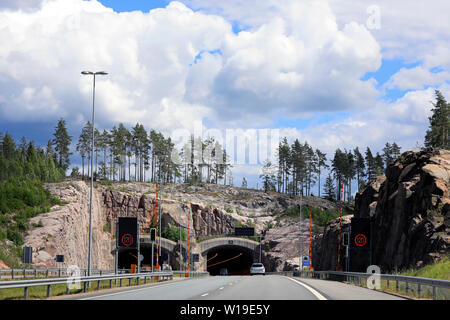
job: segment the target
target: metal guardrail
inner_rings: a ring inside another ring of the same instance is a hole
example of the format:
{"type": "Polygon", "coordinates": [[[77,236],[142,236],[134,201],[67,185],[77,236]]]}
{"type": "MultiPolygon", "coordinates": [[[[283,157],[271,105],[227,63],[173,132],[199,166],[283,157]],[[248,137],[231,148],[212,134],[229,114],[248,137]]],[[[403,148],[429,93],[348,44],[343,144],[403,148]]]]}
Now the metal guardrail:
{"type": "MultiPolygon", "coordinates": [[[[70,276],[70,274],[67,274],[67,268],[61,268],[39,269],[28,269],[22,268],[24,269],[0,269],[0,278],[5,277],[13,279],[17,278],[38,277],[43,277],[47,278],[52,277],[57,277],[70,276]]],[[[114,270],[103,270],[91,269],[91,275],[97,275],[114,274],[114,270]]],[[[88,270],[86,269],[79,269],[81,275],[87,276],[88,270]]]]}
{"type": "Polygon", "coordinates": [[[412,288],[410,284],[415,284],[417,288],[417,292],[420,297],[423,292],[423,287],[428,286],[432,288],[433,301],[437,299],[437,288],[440,288],[450,290],[450,280],[445,280],[397,275],[370,273],[347,272],[331,271],[283,271],[281,272],[272,272],[266,274],[280,274],[288,276],[294,276],[320,279],[325,280],[343,281],[359,285],[361,286],[363,278],[367,282],[368,278],[375,275],[380,277],[380,281],[385,280],[387,281],[387,286],[390,287],[390,282],[395,282],[395,288],[396,292],[399,292],[400,283],[404,283],[405,291],[408,296],[412,288]]]}
{"type": "Polygon", "coordinates": [[[24,280],[10,281],[0,281],[0,289],[24,288],[24,299],[28,298],[28,287],[47,286],[47,298],[50,297],[51,287],[53,285],[62,284],[66,284],[66,294],[70,294],[70,285],[75,282],[83,283],[83,292],[86,292],[88,286],[92,282],[97,282],[97,290],[100,290],[100,281],[110,280],[109,287],[112,288],[112,281],[118,282],[116,281],[119,280],[119,285],[121,288],[123,279],[129,279],[129,285],[131,285],[132,279],[136,279],[136,284],[139,285],[142,278],[145,284],[147,283],[147,279],[154,279],[155,276],[158,281],[165,280],[172,280],[174,274],[179,274],[188,277],[206,276],[210,274],[207,272],[199,272],[191,271],[187,272],[181,271],[144,272],[138,274],[134,273],[120,273],[126,270],[119,270],[119,274],[114,274],[114,273],[106,275],[88,276],[70,279],[66,277],[61,278],[24,280]]]}

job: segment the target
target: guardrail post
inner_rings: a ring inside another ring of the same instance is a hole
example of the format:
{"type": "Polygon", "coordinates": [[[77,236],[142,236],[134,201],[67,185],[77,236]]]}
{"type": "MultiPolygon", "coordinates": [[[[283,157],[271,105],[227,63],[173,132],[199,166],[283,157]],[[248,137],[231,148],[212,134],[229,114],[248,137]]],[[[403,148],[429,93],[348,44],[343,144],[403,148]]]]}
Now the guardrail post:
{"type": "Polygon", "coordinates": [[[132,280],[132,278],[129,278],[129,286],[131,286],[132,280]]]}
{"type": "Polygon", "coordinates": [[[436,288],[437,287],[433,286],[433,300],[436,300],[437,298],[436,292],[436,288]]]}
{"type": "Polygon", "coordinates": [[[49,270],[47,268],[46,273],[46,278],[48,278],[49,274],[49,270]]]}
{"type": "Polygon", "coordinates": [[[61,277],[61,270],[59,267],[58,272],[58,277],[61,277]]]}
{"type": "Polygon", "coordinates": [[[421,293],[421,285],[422,284],[418,283],[418,295],[420,299],[421,293]]]}
{"type": "Polygon", "coordinates": [[[145,275],[144,277],[144,284],[146,284],[146,281],[147,277],[145,275]]]}
{"type": "Polygon", "coordinates": [[[14,279],[14,269],[12,269],[11,272],[11,278],[14,279]]]}
{"type": "Polygon", "coordinates": [[[399,280],[396,280],[396,292],[400,291],[399,290],[399,280]]]}
{"type": "Polygon", "coordinates": [[[27,270],[23,269],[23,277],[26,278],[26,271],[27,270]]]}
{"type": "Polygon", "coordinates": [[[51,297],[50,296],[51,289],[51,285],[48,285],[47,288],[47,298],[51,297]]]}
{"type": "Polygon", "coordinates": [[[69,295],[70,291],[69,285],[67,282],[66,287],[66,295],[69,295]]]}
{"type": "Polygon", "coordinates": [[[98,280],[97,283],[97,290],[100,290],[100,280],[98,280]]]}
{"type": "Polygon", "coordinates": [[[28,287],[24,287],[24,299],[27,299],[28,297],[28,287]]]}
{"type": "Polygon", "coordinates": [[[112,288],[112,278],[110,281],[110,288],[112,288]]]}
{"type": "Polygon", "coordinates": [[[83,284],[83,292],[86,292],[87,288],[87,284],[86,280],[83,284]]]}
{"type": "Polygon", "coordinates": [[[136,278],[137,282],[137,285],[139,285],[139,277],[136,278]]]}
{"type": "Polygon", "coordinates": [[[409,289],[408,281],[405,281],[405,290],[407,295],[408,295],[409,289]]]}
{"type": "Polygon", "coordinates": [[[120,278],[119,284],[120,282],[120,287],[122,287],[122,278],[120,278]]]}
{"type": "Polygon", "coordinates": [[[34,272],[34,276],[37,277],[37,269],[35,269],[34,272]]]}

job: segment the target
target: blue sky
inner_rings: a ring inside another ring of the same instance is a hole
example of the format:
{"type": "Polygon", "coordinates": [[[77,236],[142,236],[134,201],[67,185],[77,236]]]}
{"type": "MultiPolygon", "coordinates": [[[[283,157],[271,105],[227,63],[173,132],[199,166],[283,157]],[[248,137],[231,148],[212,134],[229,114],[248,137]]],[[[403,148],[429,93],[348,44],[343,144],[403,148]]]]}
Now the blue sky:
{"type": "MultiPolygon", "coordinates": [[[[202,0],[158,1],[113,1],[51,0],[39,6],[41,0],[8,4],[0,3],[0,17],[9,32],[0,33],[0,41],[4,44],[0,56],[0,132],[8,131],[18,140],[24,136],[44,146],[51,137],[56,123],[62,117],[67,121],[70,135],[77,139],[83,123],[90,119],[91,80],[80,76],[79,71],[88,68],[108,71],[109,75],[97,82],[96,113],[97,127],[110,129],[122,121],[128,128],[138,122],[169,135],[179,129],[191,129],[194,122],[200,120],[206,128],[224,130],[230,128],[277,128],[291,141],[298,138],[327,153],[330,158],[336,148],[347,149],[371,147],[375,152],[381,150],[385,143],[394,140],[405,150],[413,149],[417,142],[423,141],[435,88],[450,96],[450,23],[445,14],[450,8],[448,1],[438,0],[423,8],[419,0],[409,1],[409,10],[404,11],[401,3],[384,0],[373,0],[381,13],[381,28],[373,30],[368,26],[366,5],[346,0],[323,2],[286,0],[281,3],[269,0],[225,1],[202,0]],[[114,9],[112,15],[105,7],[114,9]],[[23,9],[18,15],[12,11],[23,9]]],[[[258,182],[258,166],[234,167],[235,184],[239,185],[245,175],[251,187],[258,182]]],[[[79,164],[80,158],[74,154],[73,164],[79,164]]]]}

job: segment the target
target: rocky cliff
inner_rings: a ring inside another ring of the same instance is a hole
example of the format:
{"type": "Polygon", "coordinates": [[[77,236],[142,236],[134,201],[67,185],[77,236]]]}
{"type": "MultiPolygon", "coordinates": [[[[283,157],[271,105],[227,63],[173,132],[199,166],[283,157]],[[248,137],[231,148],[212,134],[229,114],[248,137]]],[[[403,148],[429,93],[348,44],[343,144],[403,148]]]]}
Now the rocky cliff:
{"type": "MultiPolygon", "coordinates": [[[[372,244],[372,263],[380,266],[383,272],[414,267],[419,267],[440,259],[445,256],[449,255],[450,241],[450,200],[449,196],[450,174],[450,150],[426,150],[418,152],[409,151],[404,153],[391,165],[386,170],[386,177],[378,177],[369,183],[367,187],[357,194],[355,200],[355,217],[371,218],[373,231],[372,244]]],[[[337,246],[338,222],[334,220],[328,224],[323,235],[315,239],[314,243],[315,253],[313,257],[313,263],[316,269],[323,270],[335,270],[337,259],[337,246]]]]}
{"type": "MultiPolygon", "coordinates": [[[[162,199],[160,203],[162,210],[161,222],[163,229],[170,225],[177,227],[187,227],[187,204],[192,208],[190,226],[195,237],[207,237],[222,234],[232,234],[236,224],[254,224],[257,234],[265,234],[263,258],[268,266],[268,270],[290,270],[297,264],[300,232],[297,218],[293,219],[279,215],[287,209],[297,206],[301,200],[276,193],[266,193],[262,191],[219,185],[192,186],[180,184],[161,185],[162,199]]],[[[49,190],[67,204],[51,208],[51,212],[33,218],[30,222],[36,225],[42,222],[43,227],[32,227],[25,241],[25,245],[35,247],[34,265],[41,267],[54,267],[56,254],[65,254],[65,266],[74,264],[82,268],[87,268],[87,259],[89,208],[89,186],[81,181],[45,185],[49,190]]],[[[148,234],[150,226],[154,224],[155,200],[155,185],[146,183],[114,183],[110,185],[96,184],[94,195],[93,220],[93,268],[113,269],[114,261],[111,253],[115,236],[117,217],[138,217],[142,234],[148,234]]],[[[314,197],[303,197],[303,205],[325,209],[337,209],[332,202],[314,197]]],[[[306,222],[302,227],[302,247],[305,253],[309,251],[309,227],[306,222]]]]}

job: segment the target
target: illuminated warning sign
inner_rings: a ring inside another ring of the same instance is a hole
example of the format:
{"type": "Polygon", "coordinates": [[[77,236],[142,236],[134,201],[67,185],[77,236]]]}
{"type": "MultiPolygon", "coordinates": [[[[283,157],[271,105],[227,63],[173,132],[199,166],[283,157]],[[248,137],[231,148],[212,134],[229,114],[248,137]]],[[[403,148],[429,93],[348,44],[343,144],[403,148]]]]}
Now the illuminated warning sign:
{"type": "Polygon", "coordinates": [[[362,247],[366,245],[367,243],[367,239],[365,235],[363,234],[359,234],[355,236],[355,242],[356,246],[362,247]]]}
{"type": "Polygon", "coordinates": [[[370,246],[370,236],[371,232],[370,223],[370,219],[366,218],[352,218],[351,223],[351,246],[356,249],[368,249],[370,246]]]}
{"type": "Polygon", "coordinates": [[[137,248],[137,230],[138,226],[137,222],[137,218],[127,217],[119,217],[118,230],[118,246],[128,248],[137,248]]]}
{"type": "Polygon", "coordinates": [[[130,234],[124,234],[121,239],[123,245],[127,247],[129,247],[134,243],[134,239],[132,235],[130,234]]]}

